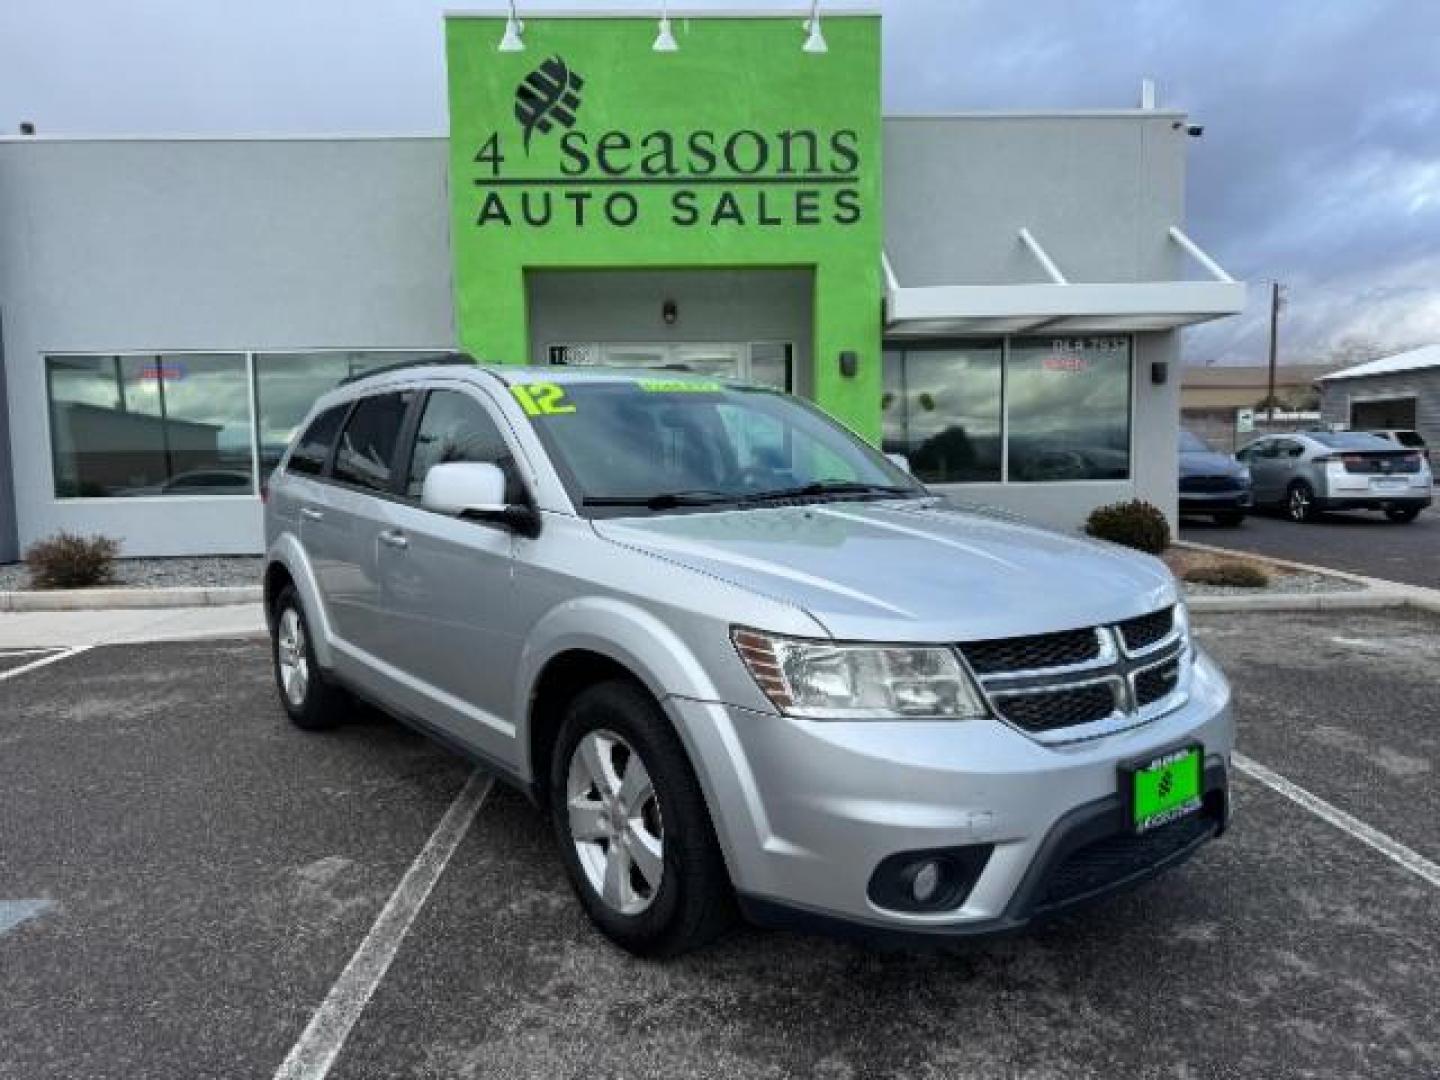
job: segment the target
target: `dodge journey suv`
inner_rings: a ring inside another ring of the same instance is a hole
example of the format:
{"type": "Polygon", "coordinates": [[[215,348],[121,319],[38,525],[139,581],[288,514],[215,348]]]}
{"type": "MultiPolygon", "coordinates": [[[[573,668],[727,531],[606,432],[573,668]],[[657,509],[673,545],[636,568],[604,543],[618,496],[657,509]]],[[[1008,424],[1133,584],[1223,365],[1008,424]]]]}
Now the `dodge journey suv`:
{"type": "Polygon", "coordinates": [[[671,955],[711,940],[738,911],[758,923],[923,941],[1012,930],[1172,868],[1225,828],[1232,729],[1228,683],[1192,639],[1174,579],[1159,561],[1118,548],[952,506],[810,404],[776,391],[670,371],[496,367],[456,362],[373,373],[323,396],[267,485],[265,594],[280,701],[297,726],[316,730],[342,721],[353,696],[370,702],[471,756],[533,798],[550,819],[561,860],[582,906],[602,932],[636,954],[671,955]]]}

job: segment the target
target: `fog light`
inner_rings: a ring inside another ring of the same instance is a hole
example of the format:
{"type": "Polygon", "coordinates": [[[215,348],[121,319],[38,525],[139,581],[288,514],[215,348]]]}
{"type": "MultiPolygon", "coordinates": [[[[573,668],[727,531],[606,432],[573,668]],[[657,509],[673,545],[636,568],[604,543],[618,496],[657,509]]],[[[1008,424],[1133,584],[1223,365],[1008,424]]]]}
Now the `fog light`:
{"type": "Polygon", "coordinates": [[[878,907],[894,911],[933,912],[952,910],[962,905],[982,872],[993,849],[993,845],[983,844],[958,847],[901,852],[887,857],[876,868],[869,882],[868,893],[870,900],[878,907]]]}
{"type": "Polygon", "coordinates": [[[925,907],[932,901],[939,889],[942,881],[942,868],[938,861],[930,860],[922,863],[911,880],[911,894],[916,903],[925,907]]]}

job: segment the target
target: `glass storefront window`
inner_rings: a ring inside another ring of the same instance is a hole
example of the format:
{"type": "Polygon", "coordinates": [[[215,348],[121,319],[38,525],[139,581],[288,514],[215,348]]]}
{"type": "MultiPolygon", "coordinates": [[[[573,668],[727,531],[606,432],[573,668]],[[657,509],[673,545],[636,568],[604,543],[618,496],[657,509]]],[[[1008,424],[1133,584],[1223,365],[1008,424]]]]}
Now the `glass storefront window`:
{"type": "Polygon", "coordinates": [[[882,413],[884,450],[907,455],[915,476],[931,483],[1020,482],[1129,479],[1130,471],[1131,340],[1124,336],[1023,338],[950,347],[889,348],[884,352],[882,413]]]}
{"type": "Polygon", "coordinates": [[[254,477],[246,358],[244,354],[171,354],[136,356],[53,356],[45,358],[57,498],[96,497],[253,495],[254,477]]]}
{"type": "Polygon", "coordinates": [[[1129,339],[1120,335],[1023,339],[1011,341],[1008,374],[1009,430],[1009,480],[1022,482],[1078,480],[1123,480],[1129,477],[1131,359],[1129,339]]]}
{"type": "Polygon", "coordinates": [[[887,350],[884,356],[884,393],[882,411],[885,451],[907,455],[913,474],[924,482],[993,482],[1001,480],[1002,348],[999,342],[944,348],[887,350]]]}
{"type": "Polygon", "coordinates": [[[275,468],[300,424],[318,397],[347,378],[384,366],[446,356],[443,351],[334,351],[259,353],[255,355],[256,385],[256,413],[261,470],[266,475],[275,468]]]}

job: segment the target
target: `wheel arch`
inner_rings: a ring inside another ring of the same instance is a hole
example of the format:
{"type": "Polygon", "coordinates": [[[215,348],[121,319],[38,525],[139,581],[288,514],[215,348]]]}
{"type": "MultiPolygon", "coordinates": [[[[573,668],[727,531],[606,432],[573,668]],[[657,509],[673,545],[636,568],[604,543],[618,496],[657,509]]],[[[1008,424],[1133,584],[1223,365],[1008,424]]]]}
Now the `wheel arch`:
{"type": "Polygon", "coordinates": [[[274,605],[286,585],[292,585],[299,597],[310,631],[310,640],[320,667],[326,670],[333,668],[333,652],[331,648],[331,630],[312,569],[299,544],[293,537],[283,536],[269,549],[263,580],[263,602],[267,627],[274,633],[274,605]]]}

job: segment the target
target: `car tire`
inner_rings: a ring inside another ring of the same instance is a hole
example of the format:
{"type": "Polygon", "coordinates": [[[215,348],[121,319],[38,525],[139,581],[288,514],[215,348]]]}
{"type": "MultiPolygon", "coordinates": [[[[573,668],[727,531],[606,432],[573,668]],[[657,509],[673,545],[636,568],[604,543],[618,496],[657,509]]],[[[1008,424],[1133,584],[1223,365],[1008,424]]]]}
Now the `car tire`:
{"type": "Polygon", "coordinates": [[[1391,507],[1384,510],[1385,516],[1391,521],[1397,523],[1410,523],[1416,520],[1420,512],[1419,508],[1407,507],[1391,507]]]}
{"type": "Polygon", "coordinates": [[[1311,523],[1318,519],[1319,513],[1315,500],[1315,493],[1310,484],[1304,481],[1295,481],[1287,487],[1285,507],[1287,516],[1293,521],[1300,523],[1311,523]]]}
{"type": "Polygon", "coordinates": [[[1230,511],[1226,512],[1218,512],[1213,515],[1214,522],[1218,525],[1224,527],[1236,527],[1243,523],[1246,515],[1243,511],[1230,511]]]}
{"type": "Polygon", "coordinates": [[[639,686],[623,679],[593,685],[577,695],[568,706],[550,763],[549,806],[555,836],[571,885],[591,921],[618,946],[640,957],[676,956],[704,945],[718,937],[733,922],[734,895],[700,786],[680,740],[656,702],[639,686]]]}
{"type": "Polygon", "coordinates": [[[316,660],[312,638],[303,607],[293,586],[286,586],[275,602],[272,637],[272,660],[277,690],[283,707],[294,725],[304,730],[315,731],[333,728],[344,720],[347,710],[346,694],[324,676],[316,660]]]}

